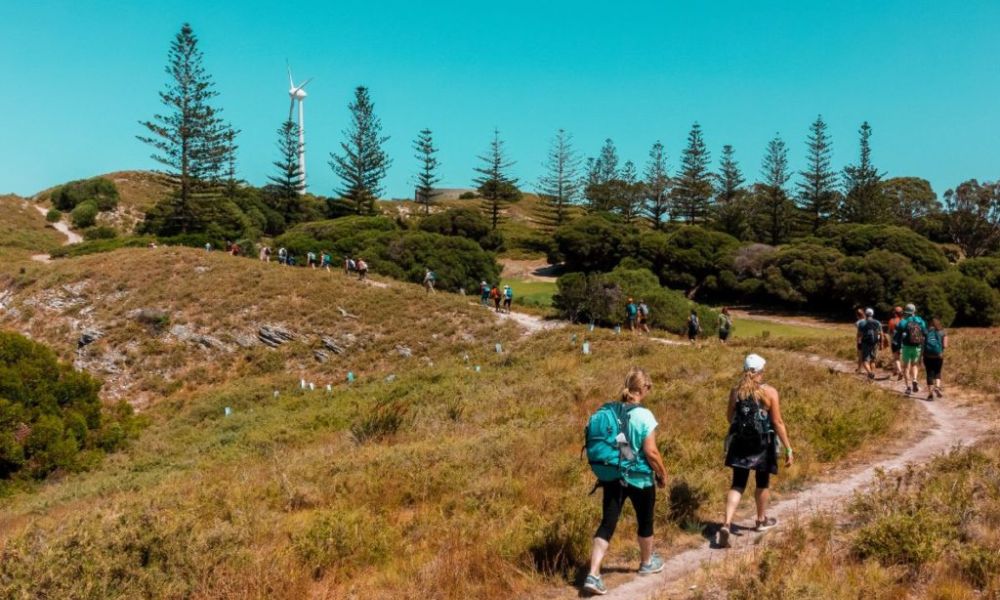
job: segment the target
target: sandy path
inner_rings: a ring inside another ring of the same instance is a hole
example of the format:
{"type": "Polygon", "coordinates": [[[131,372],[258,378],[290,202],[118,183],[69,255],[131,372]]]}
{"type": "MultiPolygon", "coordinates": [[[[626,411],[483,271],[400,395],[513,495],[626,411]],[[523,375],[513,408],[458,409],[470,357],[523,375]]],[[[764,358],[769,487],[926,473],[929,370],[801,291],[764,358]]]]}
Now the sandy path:
{"type": "MultiPolygon", "coordinates": [[[[986,435],[989,420],[976,413],[970,403],[978,394],[949,385],[947,398],[931,402],[923,400],[923,396],[912,398],[926,413],[930,425],[912,444],[895,453],[872,462],[844,469],[837,479],[815,484],[792,496],[772,504],[769,513],[782,521],[838,510],[855,493],[873,482],[878,472],[900,469],[909,464],[925,463],[931,458],[954,447],[971,445],[986,435]]],[[[734,535],[733,548],[727,550],[717,549],[708,543],[669,557],[661,574],[643,577],[633,576],[629,581],[611,586],[605,598],[634,599],[672,592],[683,594],[687,592],[691,577],[701,569],[723,561],[732,560],[756,547],[762,536],[758,534],[734,535]]],[[[855,364],[806,353],[796,353],[804,359],[852,377],[855,364]]],[[[528,322],[534,321],[537,328],[547,323],[534,315],[516,314],[511,317],[533,332],[538,330],[528,326],[528,322]]],[[[899,393],[900,384],[893,380],[875,382],[880,388],[899,393]]],[[[683,346],[685,342],[653,337],[652,341],[671,346],[683,346]]]]}
{"type": "MultiPolygon", "coordinates": [[[[67,238],[62,245],[68,245],[83,242],[82,236],[70,230],[67,224],[62,221],[51,224],[53,228],[60,232],[67,238]]],[[[52,260],[49,254],[36,254],[31,256],[31,259],[38,262],[48,263],[52,260]]],[[[48,212],[46,208],[27,200],[25,202],[35,209],[45,218],[48,212]]]]}

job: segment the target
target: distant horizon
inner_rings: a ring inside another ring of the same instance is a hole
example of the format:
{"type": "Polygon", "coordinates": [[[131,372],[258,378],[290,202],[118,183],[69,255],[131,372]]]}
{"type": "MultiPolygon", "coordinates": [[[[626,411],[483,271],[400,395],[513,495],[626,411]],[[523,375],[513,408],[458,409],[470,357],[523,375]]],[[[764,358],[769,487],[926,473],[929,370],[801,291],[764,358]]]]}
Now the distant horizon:
{"type": "Polygon", "coordinates": [[[907,176],[928,179],[939,196],[967,179],[1000,179],[1000,110],[1000,73],[993,57],[1000,55],[1000,41],[991,29],[1000,18],[1000,5],[983,1],[941,8],[937,3],[890,1],[874,8],[858,0],[829,8],[750,7],[726,1],[707,7],[640,2],[612,14],[596,3],[515,3],[503,12],[444,1],[421,7],[398,2],[344,9],[304,0],[295,15],[262,2],[181,3],[149,9],[99,0],[84,7],[53,0],[0,8],[0,54],[10,57],[7,80],[26,85],[31,97],[12,93],[0,96],[0,191],[29,196],[63,182],[112,172],[156,170],[150,149],[136,139],[143,121],[159,111],[168,46],[184,21],[193,24],[225,118],[240,130],[238,175],[256,187],[264,184],[276,157],[276,131],[288,113],[286,58],[298,80],[313,77],[305,107],[309,192],[331,197],[339,183],[327,164],[330,151],[338,151],[354,86],[367,85],[384,128],[391,165],[382,196],[389,199],[411,198],[417,164],[410,146],[419,129],[429,126],[440,149],[442,188],[467,188],[497,126],[524,191],[534,191],[552,137],[560,127],[571,133],[580,159],[597,155],[605,137],[615,140],[621,164],[630,159],[642,171],[653,142],[664,143],[672,175],[676,173],[689,128],[700,122],[716,171],[723,144],[732,144],[748,184],[758,179],[765,144],[780,131],[794,172],[803,168],[809,123],[822,113],[833,139],[833,167],[838,171],[857,160],[858,126],[871,122],[874,165],[889,178],[907,176]]]}

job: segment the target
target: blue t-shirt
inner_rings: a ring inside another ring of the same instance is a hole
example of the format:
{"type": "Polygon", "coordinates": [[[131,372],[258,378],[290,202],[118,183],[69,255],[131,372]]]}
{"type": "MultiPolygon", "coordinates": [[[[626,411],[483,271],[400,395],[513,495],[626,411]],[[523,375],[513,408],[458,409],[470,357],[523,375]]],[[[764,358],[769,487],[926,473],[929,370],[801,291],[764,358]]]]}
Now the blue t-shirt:
{"type": "Polygon", "coordinates": [[[628,438],[631,447],[636,456],[637,466],[625,474],[625,482],[631,486],[641,488],[647,488],[654,485],[654,475],[642,449],[643,442],[658,425],[653,413],[647,408],[640,406],[629,411],[629,427],[628,438]]]}
{"type": "Polygon", "coordinates": [[[626,307],[626,313],[629,318],[634,318],[637,313],[637,306],[633,303],[629,303],[626,307]]]}

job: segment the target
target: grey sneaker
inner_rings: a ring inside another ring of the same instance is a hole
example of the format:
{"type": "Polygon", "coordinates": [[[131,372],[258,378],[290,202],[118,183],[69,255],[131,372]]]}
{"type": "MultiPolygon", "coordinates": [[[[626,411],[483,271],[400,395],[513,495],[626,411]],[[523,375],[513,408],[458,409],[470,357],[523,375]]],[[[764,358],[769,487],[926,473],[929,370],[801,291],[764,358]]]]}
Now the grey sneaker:
{"type": "Polygon", "coordinates": [[[776,518],[770,517],[765,517],[765,519],[756,521],[756,531],[760,532],[769,530],[777,526],[777,522],[776,518]]]}
{"type": "Polygon", "coordinates": [[[600,576],[588,575],[582,588],[594,595],[603,595],[607,594],[607,589],[601,577],[600,576]]]}
{"type": "Polygon", "coordinates": [[[718,546],[721,548],[730,548],[731,546],[730,538],[731,532],[730,527],[723,525],[720,529],[718,533],[718,546]]]}
{"type": "Polygon", "coordinates": [[[647,575],[661,572],[664,568],[664,562],[660,556],[656,553],[653,553],[649,562],[640,566],[638,573],[640,575],[647,575]]]}

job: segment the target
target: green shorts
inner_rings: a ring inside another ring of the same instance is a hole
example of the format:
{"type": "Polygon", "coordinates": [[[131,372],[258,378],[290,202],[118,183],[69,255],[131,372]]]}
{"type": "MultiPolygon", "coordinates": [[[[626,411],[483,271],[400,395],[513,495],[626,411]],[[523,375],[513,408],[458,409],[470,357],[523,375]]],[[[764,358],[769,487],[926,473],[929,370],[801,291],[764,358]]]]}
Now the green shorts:
{"type": "Polygon", "coordinates": [[[919,361],[921,354],[921,346],[911,346],[903,345],[901,349],[901,361],[904,363],[914,363],[919,361]]]}

